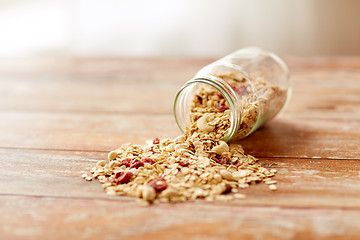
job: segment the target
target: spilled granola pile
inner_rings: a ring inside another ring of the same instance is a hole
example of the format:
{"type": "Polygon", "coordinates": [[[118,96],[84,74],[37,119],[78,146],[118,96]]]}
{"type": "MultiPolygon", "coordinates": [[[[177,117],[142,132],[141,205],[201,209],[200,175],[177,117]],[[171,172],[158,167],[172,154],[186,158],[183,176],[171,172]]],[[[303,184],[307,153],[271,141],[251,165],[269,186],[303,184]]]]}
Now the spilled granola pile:
{"type": "MultiPolygon", "coordinates": [[[[190,106],[191,125],[186,129],[184,134],[172,139],[155,139],[143,145],[131,144],[125,144],[108,154],[108,161],[103,160],[98,162],[90,171],[91,175],[84,174],[83,178],[90,180],[96,177],[102,184],[108,195],[124,195],[138,198],[139,203],[144,205],[160,202],[176,202],[193,201],[200,198],[210,201],[224,201],[245,198],[240,189],[248,188],[251,183],[263,182],[269,185],[270,190],[276,190],[276,180],[272,179],[276,172],[275,168],[270,170],[262,167],[255,157],[245,154],[242,146],[237,143],[227,143],[222,140],[230,127],[230,110],[223,96],[216,90],[208,86],[202,86],[194,97],[190,106]]],[[[234,138],[240,138],[248,133],[256,123],[260,110],[264,115],[270,109],[270,105],[274,105],[273,101],[286,101],[285,91],[273,86],[266,86],[266,82],[259,81],[255,86],[249,86],[243,83],[243,79],[236,79],[230,76],[219,76],[224,80],[228,82],[238,94],[242,94],[243,114],[240,130],[234,138]],[[251,99],[249,92],[255,89],[263,94],[256,99],[251,99]]],[[[277,113],[281,108],[270,110],[277,113]]]]}

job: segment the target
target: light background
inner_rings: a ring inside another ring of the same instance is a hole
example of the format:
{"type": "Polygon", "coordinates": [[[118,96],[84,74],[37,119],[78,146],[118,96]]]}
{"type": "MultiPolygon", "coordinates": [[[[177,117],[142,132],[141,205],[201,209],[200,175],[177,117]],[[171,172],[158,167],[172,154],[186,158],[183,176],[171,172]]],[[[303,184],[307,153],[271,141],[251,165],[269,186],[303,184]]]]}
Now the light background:
{"type": "Polygon", "coordinates": [[[100,56],[123,57],[215,57],[223,55],[245,46],[257,46],[284,55],[360,55],[360,0],[354,0],[160,0],[0,0],[0,57],[35,56],[100,56]]]}

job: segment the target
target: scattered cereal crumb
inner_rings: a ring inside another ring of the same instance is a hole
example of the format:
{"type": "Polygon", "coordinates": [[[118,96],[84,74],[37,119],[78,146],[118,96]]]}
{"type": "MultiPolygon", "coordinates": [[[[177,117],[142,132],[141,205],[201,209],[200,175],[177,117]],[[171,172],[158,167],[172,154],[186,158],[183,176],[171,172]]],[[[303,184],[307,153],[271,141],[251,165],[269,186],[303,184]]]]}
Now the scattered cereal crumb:
{"type": "Polygon", "coordinates": [[[273,191],[277,190],[277,186],[273,184],[271,185],[269,185],[269,189],[273,191]]]}

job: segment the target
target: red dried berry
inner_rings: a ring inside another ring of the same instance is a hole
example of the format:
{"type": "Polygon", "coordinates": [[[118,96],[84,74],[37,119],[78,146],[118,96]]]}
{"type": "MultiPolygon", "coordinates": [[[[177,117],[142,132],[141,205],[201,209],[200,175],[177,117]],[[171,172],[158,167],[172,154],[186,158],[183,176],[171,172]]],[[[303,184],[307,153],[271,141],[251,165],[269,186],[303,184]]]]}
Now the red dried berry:
{"type": "Polygon", "coordinates": [[[133,175],[133,173],[129,172],[127,172],[123,174],[118,178],[117,177],[117,182],[120,184],[124,184],[130,182],[131,179],[133,175]]]}
{"type": "Polygon", "coordinates": [[[243,165],[243,163],[239,162],[238,162],[235,164],[233,165],[238,168],[239,167],[243,165]]]}
{"type": "Polygon", "coordinates": [[[225,157],[213,157],[212,160],[214,160],[216,163],[224,165],[225,164],[227,164],[227,158],[225,157]]]}
{"type": "Polygon", "coordinates": [[[114,177],[115,179],[120,177],[125,173],[121,171],[116,173],[115,173],[114,177]]]}
{"type": "Polygon", "coordinates": [[[232,86],[232,87],[236,93],[240,95],[244,95],[248,94],[248,92],[246,86],[242,85],[243,86],[232,86]]]}
{"type": "Polygon", "coordinates": [[[216,105],[217,109],[221,112],[225,112],[224,111],[229,109],[230,108],[226,105],[222,103],[218,102],[216,105]]]}
{"type": "Polygon", "coordinates": [[[220,99],[224,98],[222,94],[220,92],[216,92],[216,97],[217,95],[220,99]]]}
{"type": "Polygon", "coordinates": [[[130,166],[132,159],[130,158],[126,158],[122,160],[120,166],[126,165],[124,166],[129,167],[130,167],[130,166]]]}
{"type": "Polygon", "coordinates": [[[158,178],[160,179],[155,179],[149,182],[149,186],[150,186],[155,189],[156,192],[160,192],[166,189],[167,187],[167,183],[165,179],[163,178],[158,178]]]}
{"type": "Polygon", "coordinates": [[[156,162],[152,161],[154,160],[149,157],[146,157],[140,160],[144,163],[148,163],[151,164],[151,165],[155,163],[156,162]]]}
{"type": "Polygon", "coordinates": [[[140,167],[143,167],[144,165],[144,163],[139,160],[135,159],[133,159],[130,163],[130,168],[136,168],[136,169],[140,167]]]}
{"type": "Polygon", "coordinates": [[[159,138],[156,137],[153,141],[153,144],[159,144],[160,142],[159,138]]]}
{"type": "Polygon", "coordinates": [[[183,167],[187,167],[189,164],[189,162],[187,161],[181,161],[180,160],[179,165],[183,167]]]}
{"type": "Polygon", "coordinates": [[[149,151],[153,153],[156,153],[153,148],[153,146],[152,146],[149,151]]]}
{"type": "Polygon", "coordinates": [[[196,98],[199,103],[202,104],[203,100],[201,96],[197,95],[196,94],[196,98]]]}

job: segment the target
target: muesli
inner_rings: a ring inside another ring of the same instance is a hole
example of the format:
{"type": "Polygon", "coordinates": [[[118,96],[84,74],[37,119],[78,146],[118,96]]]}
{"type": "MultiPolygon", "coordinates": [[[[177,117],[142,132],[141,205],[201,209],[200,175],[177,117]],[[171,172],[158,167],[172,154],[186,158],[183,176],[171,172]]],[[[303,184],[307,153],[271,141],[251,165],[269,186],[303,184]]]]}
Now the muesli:
{"type": "MultiPolygon", "coordinates": [[[[194,97],[190,106],[191,126],[187,127],[184,134],[180,135],[174,139],[155,139],[143,145],[126,143],[108,154],[108,161],[101,160],[90,170],[91,176],[84,174],[83,178],[89,181],[93,178],[99,179],[108,195],[122,195],[139,198],[139,203],[144,205],[161,202],[176,202],[193,201],[199,198],[205,199],[205,201],[225,201],[245,198],[245,195],[240,193],[240,189],[248,188],[251,183],[263,182],[269,185],[270,190],[276,190],[276,181],[272,179],[276,172],[275,168],[270,170],[263,167],[254,156],[245,154],[243,148],[239,143],[222,141],[230,125],[230,109],[222,95],[212,87],[202,86],[194,97]]],[[[274,86],[270,86],[264,81],[259,80],[252,86],[246,85],[244,79],[236,79],[230,75],[218,76],[230,84],[235,91],[240,91],[244,96],[242,100],[243,108],[243,114],[241,127],[235,138],[239,138],[247,134],[256,122],[259,112],[266,115],[273,101],[286,101],[286,92],[274,86]],[[262,95],[254,99],[247,93],[254,90],[254,86],[257,93],[262,95]]],[[[274,106],[282,106],[281,103],[274,106]]]]}

